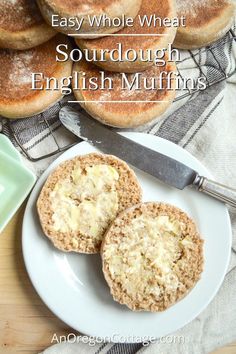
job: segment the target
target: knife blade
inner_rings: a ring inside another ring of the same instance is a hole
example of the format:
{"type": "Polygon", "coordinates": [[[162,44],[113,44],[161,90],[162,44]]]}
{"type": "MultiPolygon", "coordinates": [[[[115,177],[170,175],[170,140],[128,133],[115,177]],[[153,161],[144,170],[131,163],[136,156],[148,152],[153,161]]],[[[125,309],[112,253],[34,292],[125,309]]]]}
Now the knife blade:
{"type": "Polygon", "coordinates": [[[169,185],[182,190],[188,186],[195,186],[198,190],[206,193],[211,196],[231,205],[236,208],[236,190],[224,186],[199,175],[196,171],[180,162],[156,151],[152,150],[121,135],[112,130],[90,117],[88,113],[84,111],[79,111],[75,108],[66,106],[61,109],[59,113],[59,118],[62,124],[69,130],[83,140],[89,142],[100,150],[105,153],[114,155],[118,157],[137,168],[157,178],[161,181],[169,185]]]}

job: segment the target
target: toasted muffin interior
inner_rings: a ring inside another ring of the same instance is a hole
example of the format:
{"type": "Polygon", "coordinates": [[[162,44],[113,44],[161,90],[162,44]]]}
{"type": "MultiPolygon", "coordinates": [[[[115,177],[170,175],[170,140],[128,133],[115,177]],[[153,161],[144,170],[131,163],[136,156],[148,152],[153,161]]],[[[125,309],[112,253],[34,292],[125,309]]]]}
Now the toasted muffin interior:
{"type": "Polygon", "coordinates": [[[186,225],[178,220],[165,215],[161,215],[156,217],[146,216],[142,215],[134,219],[121,230],[125,235],[119,244],[112,244],[108,246],[105,252],[105,256],[109,263],[109,269],[112,275],[121,280],[123,286],[130,295],[141,292],[146,296],[159,295],[164,290],[163,285],[165,286],[165,290],[176,290],[178,286],[178,276],[172,271],[175,264],[181,257],[183,246],[186,241],[192,242],[187,238],[183,238],[182,231],[186,225]],[[154,287],[154,278],[158,286],[154,287]],[[127,262],[123,261],[127,258],[127,262]]]}
{"type": "Polygon", "coordinates": [[[197,233],[195,226],[186,215],[174,207],[151,204],[146,203],[141,209],[135,208],[117,219],[111,227],[106,235],[102,249],[102,255],[105,275],[112,292],[114,299],[123,304],[125,304],[133,310],[160,311],[166,309],[184,295],[188,290],[194,286],[200,275],[203,261],[202,254],[202,241],[197,233]]]}
{"type": "Polygon", "coordinates": [[[126,163],[112,156],[93,153],[75,158],[62,164],[50,175],[41,192],[37,204],[38,212],[44,233],[49,237],[56,247],[64,251],[73,251],[85,253],[94,253],[99,252],[101,243],[105,232],[110,224],[119,212],[141,201],[141,190],[135,175],[126,163]]]}
{"type": "Polygon", "coordinates": [[[102,238],[104,231],[117,214],[119,207],[119,200],[117,188],[117,182],[120,176],[116,168],[106,164],[100,164],[96,165],[80,167],[80,165],[76,165],[71,174],[65,179],[58,181],[50,194],[50,201],[52,209],[52,230],[63,232],[70,232],[77,231],[100,241],[102,238]]]}

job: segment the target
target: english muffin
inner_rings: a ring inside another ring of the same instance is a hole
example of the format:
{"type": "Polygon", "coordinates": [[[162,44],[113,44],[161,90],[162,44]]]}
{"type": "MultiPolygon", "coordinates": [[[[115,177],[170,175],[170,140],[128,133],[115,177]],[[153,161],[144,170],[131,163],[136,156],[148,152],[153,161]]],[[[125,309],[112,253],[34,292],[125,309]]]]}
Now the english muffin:
{"type": "Polygon", "coordinates": [[[109,54],[105,54],[106,61],[94,61],[94,63],[106,70],[121,72],[133,73],[145,70],[153,65],[153,61],[149,60],[150,52],[154,59],[157,49],[166,49],[169,43],[172,43],[176,34],[176,27],[159,26],[158,23],[154,26],[153,20],[150,26],[145,23],[142,27],[140,19],[143,20],[144,16],[148,18],[155,15],[163,19],[166,18],[173,18],[176,14],[175,0],[159,0],[158,2],[155,0],[142,0],[141,8],[137,16],[134,21],[134,25],[130,27],[126,27],[117,33],[118,36],[112,36],[89,40],[78,38],[76,38],[76,42],[79,47],[84,50],[92,51],[96,50],[99,58],[101,51],[106,50],[110,52],[116,48],[117,48],[117,43],[121,43],[123,51],[122,61],[115,62],[111,60],[109,54]],[[127,61],[125,58],[125,52],[130,49],[134,50],[138,54],[136,59],[134,58],[134,54],[130,51],[129,59],[135,59],[134,61],[127,61]]]}
{"type": "Polygon", "coordinates": [[[116,218],[107,231],[102,244],[101,251],[104,275],[114,300],[129,307],[132,311],[146,311],[157,312],[165,310],[188,294],[198,281],[203,270],[203,242],[197,230],[195,223],[188,217],[186,213],[173,206],[165,204],[152,202],[135,206],[122,213],[116,218]]]}
{"type": "Polygon", "coordinates": [[[42,13],[46,21],[50,24],[52,24],[52,16],[56,16],[57,27],[54,27],[59,31],[68,34],[74,35],[79,34],[81,38],[93,38],[93,34],[97,39],[98,35],[102,36],[105,34],[117,32],[117,31],[124,26],[117,27],[113,22],[108,27],[104,22],[97,25],[96,20],[92,25],[91,21],[94,15],[99,21],[99,16],[106,16],[112,21],[116,18],[115,23],[118,23],[119,18],[122,21],[123,16],[130,17],[136,17],[141,5],[141,0],[117,0],[113,1],[105,0],[101,1],[97,0],[37,0],[42,13]],[[73,19],[73,21],[77,21],[75,26],[69,26],[69,19],[73,19]],[[81,22],[81,26],[77,24],[81,22]]]}
{"type": "Polygon", "coordinates": [[[39,45],[47,41],[57,33],[54,29],[46,24],[38,8],[35,0],[2,0],[0,6],[0,47],[5,48],[9,48],[21,50],[28,49],[39,45]]]}
{"type": "Polygon", "coordinates": [[[37,47],[23,51],[19,51],[6,49],[0,49],[0,115],[9,118],[24,118],[41,112],[51,106],[63,96],[60,90],[46,90],[44,86],[46,78],[54,77],[59,80],[64,77],[71,75],[72,69],[72,61],[62,62],[56,62],[56,46],[60,43],[65,43],[69,44],[67,37],[59,35],[47,42],[37,47]],[[32,73],[40,73],[44,76],[41,81],[39,76],[35,78],[41,82],[34,83],[37,90],[32,90],[32,73]]]}
{"type": "Polygon", "coordinates": [[[37,208],[40,221],[45,235],[51,240],[55,247],[63,251],[71,251],[85,253],[96,253],[100,251],[100,246],[105,232],[110,224],[119,213],[124,210],[141,201],[141,189],[134,173],[125,162],[113,156],[94,153],[82,156],[78,156],[59,165],[48,178],[39,196],[37,203],[37,208]]]}
{"type": "Polygon", "coordinates": [[[102,82],[101,73],[98,67],[83,61],[74,64],[73,71],[74,76],[77,72],[79,76],[78,83],[78,87],[73,85],[74,91],[74,95],[84,109],[94,118],[107,125],[122,128],[127,128],[136,127],[150,122],[155,118],[160,117],[170,106],[175,96],[175,76],[176,68],[175,63],[167,61],[166,65],[161,67],[153,66],[144,72],[137,74],[136,79],[134,74],[125,74],[125,76],[119,73],[105,72],[104,77],[111,79],[113,84],[111,89],[107,80],[105,83],[105,88],[101,90],[102,82]],[[83,89],[83,78],[85,78],[86,86],[91,78],[97,78],[98,90],[83,89]],[[130,85],[134,79],[140,87],[134,85],[130,90],[127,81],[130,85]],[[158,89],[161,81],[162,83],[162,88],[158,89]],[[146,84],[153,89],[147,89],[146,84]],[[153,88],[149,85],[155,84],[153,88]]]}
{"type": "Polygon", "coordinates": [[[178,16],[186,16],[186,27],[178,27],[177,34],[174,43],[175,47],[183,49],[194,49],[209,45],[224,36],[230,28],[232,26],[235,14],[235,6],[232,0],[177,0],[177,10],[178,16]]]}

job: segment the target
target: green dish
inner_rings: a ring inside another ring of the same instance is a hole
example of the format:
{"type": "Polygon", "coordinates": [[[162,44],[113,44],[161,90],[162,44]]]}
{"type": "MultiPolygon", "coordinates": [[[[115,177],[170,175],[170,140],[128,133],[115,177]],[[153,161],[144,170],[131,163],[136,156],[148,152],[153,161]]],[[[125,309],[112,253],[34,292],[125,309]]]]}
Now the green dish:
{"type": "Polygon", "coordinates": [[[21,162],[21,158],[20,154],[16,149],[11,142],[5,135],[1,134],[0,135],[0,152],[4,153],[17,160],[20,162],[21,162]]]}
{"type": "Polygon", "coordinates": [[[21,164],[21,162],[0,151],[0,233],[6,225],[26,198],[31,190],[36,180],[35,175],[28,169],[21,164]]]}

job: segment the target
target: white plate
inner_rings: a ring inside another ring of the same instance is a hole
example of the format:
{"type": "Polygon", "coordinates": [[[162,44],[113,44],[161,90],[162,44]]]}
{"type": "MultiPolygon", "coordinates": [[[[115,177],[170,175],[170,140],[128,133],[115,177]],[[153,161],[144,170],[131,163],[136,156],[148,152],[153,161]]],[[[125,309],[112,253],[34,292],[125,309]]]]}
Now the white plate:
{"type": "MultiPolygon", "coordinates": [[[[229,216],[225,205],[190,188],[180,191],[163,184],[156,179],[138,170],[136,172],[144,193],[144,201],[161,201],[173,204],[183,209],[195,220],[202,236],[205,241],[204,246],[205,266],[201,279],[190,293],[182,300],[167,310],[161,313],[156,313],[133,312],[126,307],[114,302],[102,274],[100,256],[94,255],[67,254],[56,250],[43,234],[37,217],[35,204],[39,193],[47,177],[59,163],[76,155],[97,151],[94,147],[84,142],[69,149],[54,162],[41,177],[35,187],[28,202],[23,223],[23,251],[26,267],[32,282],[39,295],[49,308],[60,318],[71,327],[85,334],[109,339],[115,342],[136,342],[140,338],[157,338],[172,333],[194,319],[209,303],[217,292],[224,278],[228,266],[231,246],[231,228],[229,216]]],[[[150,135],[135,133],[125,133],[124,135],[154,150],[158,151],[176,159],[190,166],[207,177],[211,177],[205,167],[185,150],[166,140],[150,135]]]]}

